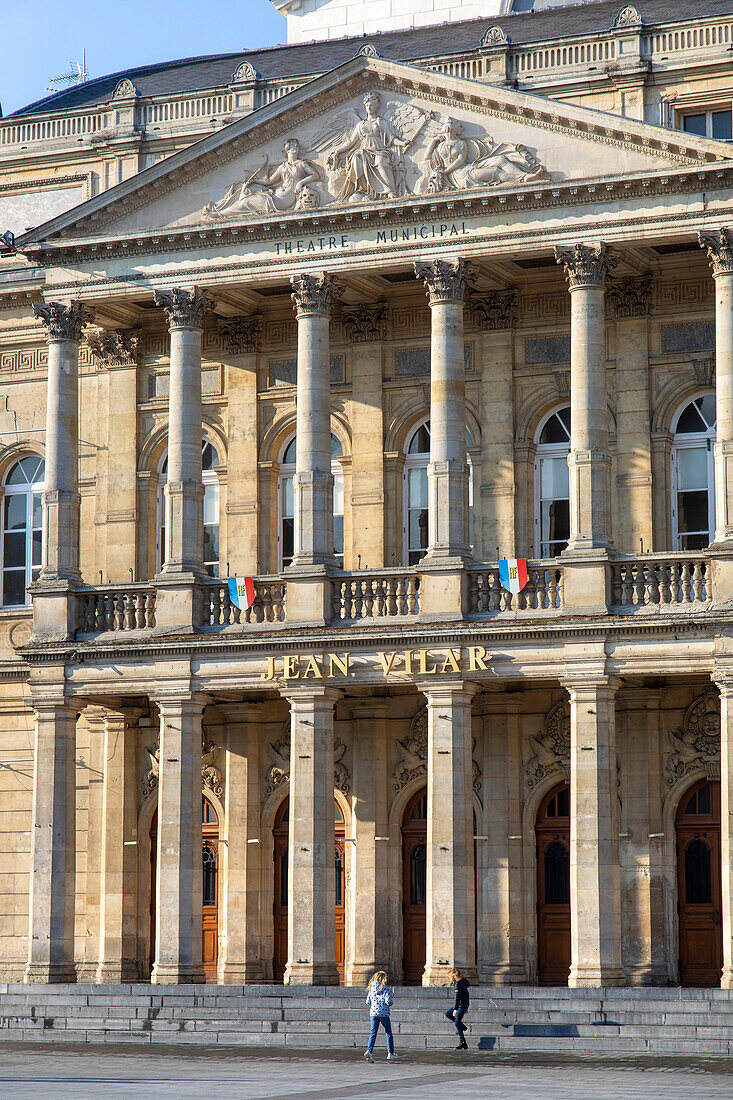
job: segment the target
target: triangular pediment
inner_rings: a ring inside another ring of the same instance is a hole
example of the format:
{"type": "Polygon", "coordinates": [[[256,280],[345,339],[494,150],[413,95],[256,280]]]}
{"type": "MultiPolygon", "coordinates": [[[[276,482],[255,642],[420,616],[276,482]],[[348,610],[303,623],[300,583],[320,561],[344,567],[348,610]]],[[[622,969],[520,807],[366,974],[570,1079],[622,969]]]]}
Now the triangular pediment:
{"type": "Polygon", "coordinates": [[[20,248],[99,238],[110,239],[162,230],[184,235],[194,229],[277,222],[295,215],[302,218],[352,216],[356,210],[483,195],[543,191],[567,184],[669,174],[680,169],[732,163],[732,151],[721,143],[516,91],[374,58],[360,57],[227,127],[20,238],[20,248]]]}

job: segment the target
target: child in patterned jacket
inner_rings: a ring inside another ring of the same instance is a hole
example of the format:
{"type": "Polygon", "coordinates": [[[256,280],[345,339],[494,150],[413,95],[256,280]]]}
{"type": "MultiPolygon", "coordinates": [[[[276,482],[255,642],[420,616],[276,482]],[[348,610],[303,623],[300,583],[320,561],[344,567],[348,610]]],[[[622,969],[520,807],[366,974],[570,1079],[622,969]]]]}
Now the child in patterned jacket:
{"type": "Polygon", "coordinates": [[[393,993],[388,984],[388,978],[386,972],[378,970],[368,982],[366,1004],[370,1007],[371,1031],[367,1048],[364,1054],[365,1061],[374,1062],[372,1054],[376,1040],[378,1029],[381,1022],[387,1036],[388,1048],[388,1060],[396,1060],[390,1016],[390,1008],[393,1003],[393,993]]]}

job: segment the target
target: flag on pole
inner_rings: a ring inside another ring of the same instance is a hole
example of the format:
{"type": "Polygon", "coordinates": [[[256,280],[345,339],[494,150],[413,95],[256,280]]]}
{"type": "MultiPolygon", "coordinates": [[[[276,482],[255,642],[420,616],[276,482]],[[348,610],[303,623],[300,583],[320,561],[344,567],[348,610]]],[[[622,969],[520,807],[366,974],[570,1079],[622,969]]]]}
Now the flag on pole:
{"type": "Polygon", "coordinates": [[[236,577],[228,578],[228,588],[230,601],[236,607],[241,610],[246,610],[250,608],[254,602],[255,598],[254,578],[250,577],[236,577]]]}
{"type": "Polygon", "coordinates": [[[526,584],[528,579],[526,559],[503,559],[499,561],[499,577],[501,585],[506,589],[515,594],[520,593],[526,584]]]}

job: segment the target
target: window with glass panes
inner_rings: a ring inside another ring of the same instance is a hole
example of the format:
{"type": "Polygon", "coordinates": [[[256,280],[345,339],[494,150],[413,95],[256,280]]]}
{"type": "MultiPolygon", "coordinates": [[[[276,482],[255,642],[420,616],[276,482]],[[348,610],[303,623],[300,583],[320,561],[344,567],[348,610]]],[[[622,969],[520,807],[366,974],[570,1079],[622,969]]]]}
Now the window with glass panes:
{"type": "Polygon", "coordinates": [[[2,537],[0,541],[0,559],[2,574],[2,606],[22,606],[29,602],[26,592],[27,587],[40,576],[42,561],[42,498],[45,469],[44,460],[35,454],[23,458],[10,468],[5,480],[2,501],[2,537]]]}
{"type": "Polygon", "coordinates": [[[733,117],[731,106],[727,106],[686,113],[681,117],[681,129],[689,133],[718,140],[729,141],[733,140],[733,117]]]}
{"type": "MultiPolygon", "coordinates": [[[[280,465],[278,498],[279,503],[278,558],[278,571],[291,564],[294,553],[294,532],[295,513],[293,480],[296,470],[296,440],[294,436],[285,448],[280,465]]],[[[339,460],[343,454],[341,443],[332,432],[331,437],[331,447],[333,486],[333,519],[334,555],[338,565],[343,566],[344,540],[344,488],[342,467],[339,460]]]]}
{"type": "Polygon", "coordinates": [[[714,537],[715,519],[714,478],[714,456],[713,451],[716,435],[716,414],[714,393],[695,398],[684,407],[677,418],[674,428],[672,455],[672,523],[674,550],[695,550],[707,547],[714,537]]]}
{"type": "MultiPolygon", "coordinates": [[[[407,565],[416,565],[426,553],[428,545],[428,485],[427,470],[430,460],[430,421],[425,421],[416,428],[408,441],[404,471],[404,498],[403,555],[407,565]]],[[[473,548],[473,468],[470,456],[467,452],[469,517],[469,546],[473,548]]],[[[467,426],[466,431],[467,449],[473,445],[471,433],[467,426]]]]}
{"type": "MultiPolygon", "coordinates": [[[[202,480],[204,489],[203,510],[203,543],[204,563],[207,573],[213,577],[219,577],[219,525],[220,491],[219,482],[215,467],[220,464],[218,453],[212,444],[204,438],[202,442],[202,480]]],[[[160,467],[160,478],[157,507],[158,511],[158,539],[156,568],[160,570],[165,561],[165,552],[166,540],[164,487],[167,480],[168,461],[166,453],[160,467]]]]}
{"type": "Polygon", "coordinates": [[[541,558],[555,557],[564,550],[569,539],[569,480],[568,457],[570,450],[570,408],[566,407],[553,412],[541,425],[538,433],[535,466],[535,545],[541,558]]]}

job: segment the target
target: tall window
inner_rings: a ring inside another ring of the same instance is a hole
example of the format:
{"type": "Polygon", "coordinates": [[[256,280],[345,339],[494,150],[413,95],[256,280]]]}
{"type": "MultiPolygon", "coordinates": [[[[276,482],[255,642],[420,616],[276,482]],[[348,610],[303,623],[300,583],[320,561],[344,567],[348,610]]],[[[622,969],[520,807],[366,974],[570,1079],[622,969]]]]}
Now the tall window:
{"type": "Polygon", "coordinates": [[[541,425],[538,432],[535,465],[535,547],[539,549],[539,558],[553,558],[564,550],[569,539],[569,472],[567,459],[570,451],[570,407],[554,411],[541,425]]]}
{"type": "MultiPolygon", "coordinates": [[[[294,553],[295,541],[295,512],[293,479],[296,471],[296,437],[293,437],[287,445],[283,453],[280,465],[278,496],[279,521],[278,526],[278,571],[291,564],[294,553]]],[[[332,474],[334,479],[333,490],[333,519],[334,553],[338,565],[343,566],[344,540],[344,498],[343,471],[339,460],[343,454],[342,444],[332,432],[331,437],[332,474]]]]}
{"type": "MultiPolygon", "coordinates": [[[[212,444],[205,439],[202,442],[202,480],[204,488],[203,513],[204,543],[204,564],[209,576],[219,577],[219,523],[220,489],[215,467],[220,464],[218,453],[212,444]]],[[[156,565],[158,572],[165,561],[166,518],[164,488],[167,481],[168,458],[166,453],[160,467],[157,508],[158,514],[158,541],[156,557],[156,565]]]]}
{"type": "Polygon", "coordinates": [[[707,547],[714,537],[715,517],[713,445],[716,437],[715,394],[707,394],[696,398],[683,408],[673,423],[672,472],[672,510],[673,544],[676,551],[694,550],[707,547]]]}
{"type": "MultiPolygon", "coordinates": [[[[426,553],[428,545],[428,485],[427,470],[430,459],[430,421],[425,421],[415,429],[407,444],[404,472],[404,498],[403,505],[404,525],[403,552],[406,563],[411,566],[417,564],[426,553]]],[[[469,484],[469,545],[473,545],[473,469],[470,457],[467,453],[469,484]]],[[[467,426],[466,431],[467,448],[472,446],[472,436],[467,426]]]]}
{"type": "Polygon", "coordinates": [[[730,142],[733,137],[733,118],[730,104],[707,110],[693,111],[682,115],[680,121],[680,128],[689,133],[696,135],[730,142]]]}
{"type": "Polygon", "coordinates": [[[42,546],[42,498],[45,469],[44,459],[30,454],[11,467],[5,480],[2,502],[2,535],[0,553],[0,560],[2,568],[2,605],[7,606],[21,606],[27,603],[26,588],[40,575],[42,546]]]}

